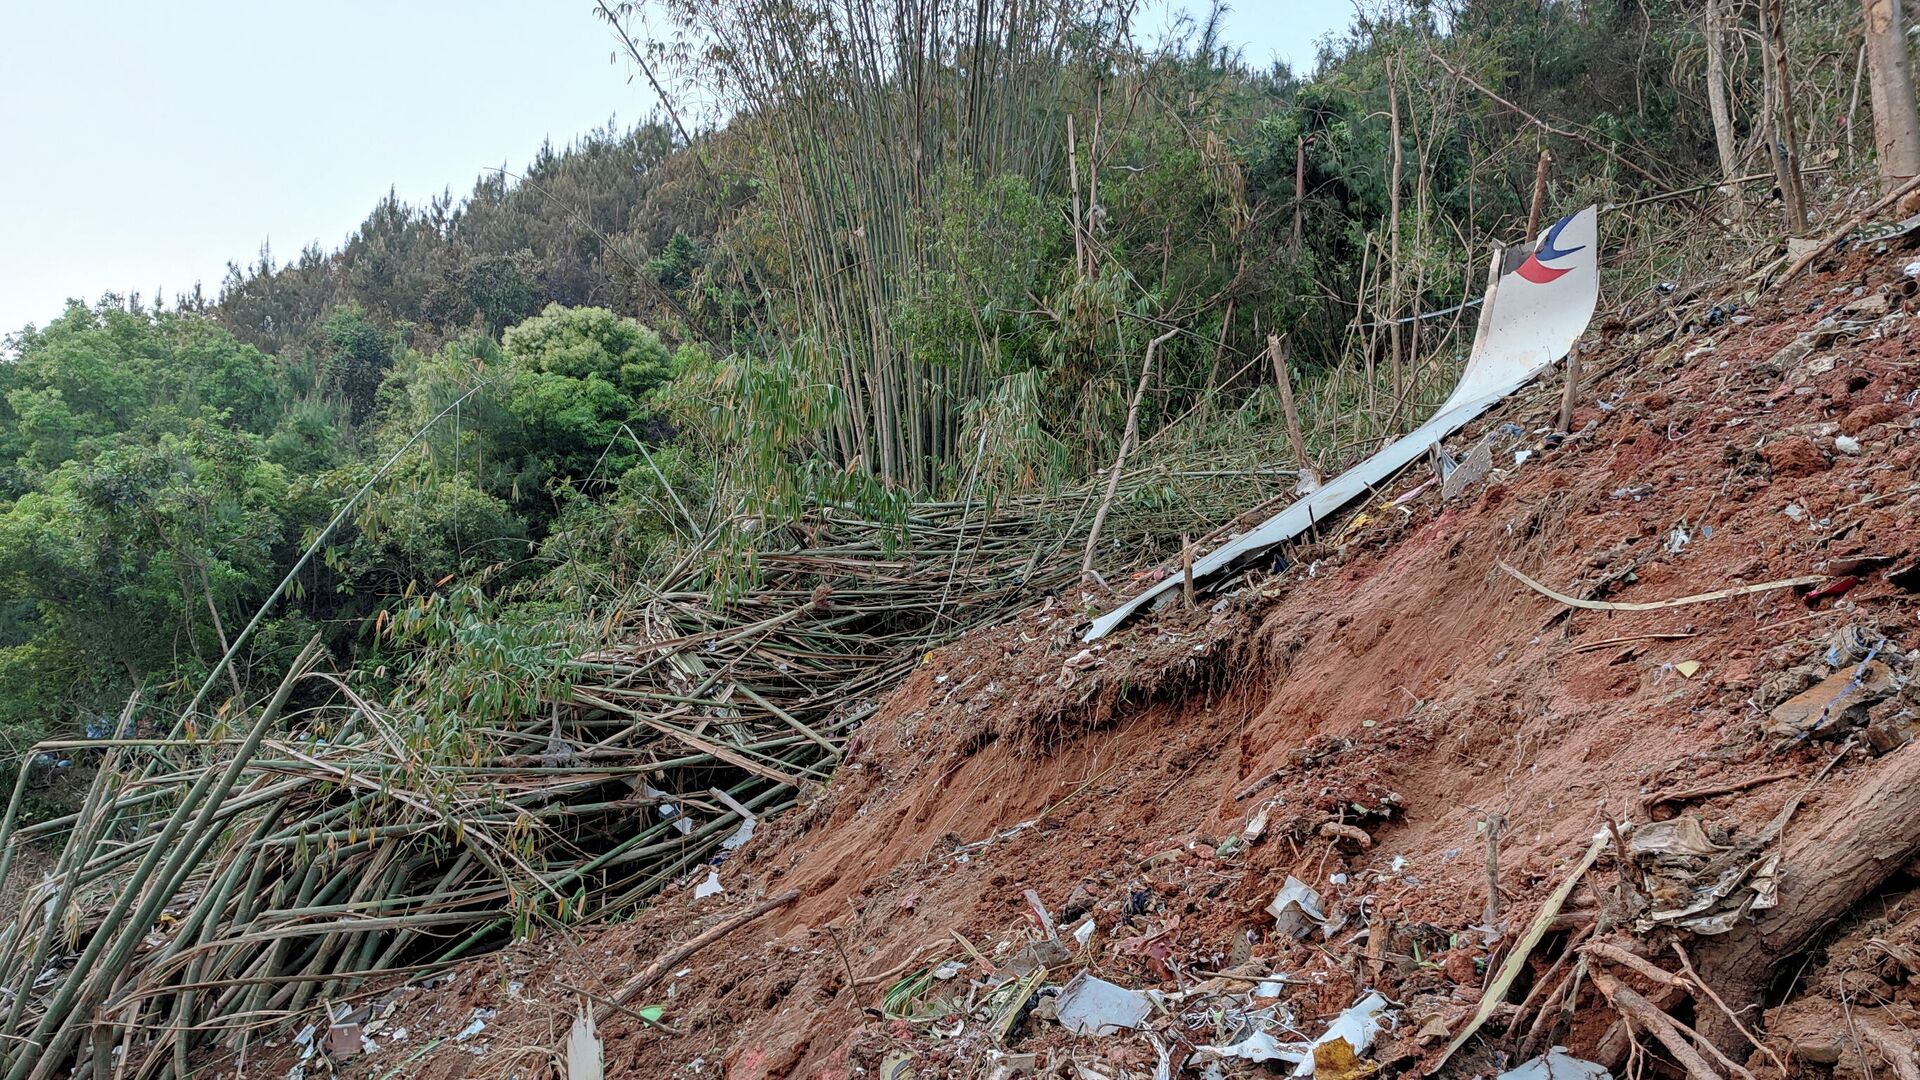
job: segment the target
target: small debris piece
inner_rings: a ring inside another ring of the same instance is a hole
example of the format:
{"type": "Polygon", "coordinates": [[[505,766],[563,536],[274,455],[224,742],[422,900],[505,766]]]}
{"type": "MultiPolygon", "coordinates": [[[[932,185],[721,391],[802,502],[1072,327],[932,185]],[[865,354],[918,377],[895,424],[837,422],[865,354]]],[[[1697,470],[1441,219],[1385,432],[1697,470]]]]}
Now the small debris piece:
{"type": "Polygon", "coordinates": [[[1265,1062],[1278,1060],[1297,1063],[1305,1056],[1297,1048],[1303,1045],[1297,1043],[1281,1044],[1267,1031],[1257,1031],[1245,1039],[1232,1044],[1199,1046],[1198,1051],[1216,1058],[1237,1058],[1253,1062],[1265,1062]]]}
{"type": "Polygon", "coordinates": [[[754,835],[758,820],[756,815],[726,792],[716,787],[709,789],[709,794],[740,816],[742,823],[721,844],[722,849],[728,851],[736,850],[750,842],[754,835]]]}
{"type": "Polygon", "coordinates": [[[1701,662],[1694,660],[1683,660],[1674,665],[1676,671],[1684,678],[1693,679],[1701,669],[1701,662]]]}
{"type": "Polygon", "coordinates": [[[1698,819],[1690,816],[1681,816],[1665,821],[1644,823],[1634,827],[1628,838],[1628,849],[1635,857],[1662,855],[1709,857],[1719,853],[1721,849],[1713,845],[1698,819]]]}
{"type": "Polygon", "coordinates": [[[1875,656],[1882,644],[1877,635],[1871,634],[1863,627],[1857,624],[1850,624],[1836,629],[1828,640],[1828,647],[1823,659],[1828,667],[1835,669],[1875,656]]]}
{"type": "Polygon", "coordinates": [[[1496,1080],[1612,1080],[1610,1072],[1599,1064],[1571,1056],[1564,1047],[1553,1047],[1549,1053],[1526,1061],[1500,1074],[1496,1080]]]}
{"type": "Polygon", "coordinates": [[[1858,585],[1860,578],[1849,575],[1830,580],[1806,594],[1803,600],[1810,607],[1815,605],[1818,600],[1829,597],[1837,597],[1843,595],[1858,585]]]}
{"type": "Polygon", "coordinates": [[[1057,940],[1058,934],[1054,921],[1035,890],[1030,888],[1023,891],[1023,895],[1035,914],[1038,922],[1048,938],[1057,940]]]}
{"type": "Polygon", "coordinates": [[[1109,1035],[1118,1031],[1136,1028],[1152,1011],[1151,1001],[1144,992],[1125,988],[1082,971],[1074,976],[1061,991],[1055,1003],[1055,1015],[1061,1025],[1079,1035],[1109,1035]]]}
{"type": "Polygon", "coordinates": [[[603,1080],[604,1072],[602,1040],[597,1035],[591,1008],[587,1012],[577,1017],[570,1030],[567,1048],[567,1080],[603,1080]]]}
{"type": "Polygon", "coordinates": [[[1371,836],[1364,830],[1358,827],[1334,821],[1328,821],[1321,824],[1317,831],[1324,838],[1350,841],[1363,850],[1371,848],[1373,842],[1371,836]]]}
{"type": "Polygon", "coordinates": [[[1839,453],[1849,456],[1859,456],[1864,453],[1864,449],[1857,439],[1847,435],[1841,435],[1835,438],[1835,448],[1839,453]]]}
{"type": "Polygon", "coordinates": [[[464,1041],[482,1032],[486,1027],[486,1021],[492,1019],[496,1014],[496,1010],[488,1008],[475,1008],[469,1022],[455,1037],[455,1041],[464,1041]]]}
{"type": "Polygon", "coordinates": [[[694,888],[693,897],[697,900],[724,893],[724,888],[719,878],[717,870],[710,870],[708,876],[694,888]]]}
{"type": "Polygon", "coordinates": [[[1290,874],[1266,910],[1276,919],[1276,933],[1299,938],[1307,936],[1315,926],[1326,932],[1330,922],[1324,911],[1320,893],[1290,874]]]}
{"type": "Polygon", "coordinates": [[[1796,736],[1814,733],[1839,721],[1852,723],[1863,720],[1866,708],[1889,695],[1895,688],[1895,674],[1879,660],[1869,660],[1859,665],[1848,667],[1824,679],[1809,689],[1781,703],[1770,712],[1766,729],[1769,733],[1796,736]]]}
{"type": "Polygon", "coordinates": [[[1490,441],[1483,440],[1447,476],[1442,487],[1442,500],[1451,501],[1471,486],[1485,478],[1492,468],[1490,441]]]}
{"type": "Polygon", "coordinates": [[[325,1055],[337,1061],[349,1060],[359,1055],[363,1050],[361,1025],[353,1022],[332,1025],[328,1030],[325,1042],[325,1055]]]}

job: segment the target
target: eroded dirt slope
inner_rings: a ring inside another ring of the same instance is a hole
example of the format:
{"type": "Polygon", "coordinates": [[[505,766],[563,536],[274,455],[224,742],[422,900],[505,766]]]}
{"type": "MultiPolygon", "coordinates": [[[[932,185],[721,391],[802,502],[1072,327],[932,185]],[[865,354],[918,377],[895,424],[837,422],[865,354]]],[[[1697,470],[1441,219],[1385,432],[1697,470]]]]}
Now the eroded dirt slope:
{"type": "MultiPolygon", "coordinates": [[[[663,1029],[597,1005],[610,1077],[856,1077],[911,1063],[914,1076],[976,1076],[1029,1064],[1046,1075],[1152,1075],[1162,1048],[1175,1075],[1202,1075],[1194,1047],[1222,1042],[1278,1015],[1309,1036],[1372,987],[1393,999],[1395,1023],[1371,1056],[1391,1073],[1431,1060],[1472,1011],[1498,961],[1605,822],[1694,815],[1721,841],[1753,834],[1804,788],[1803,815],[1843,799],[1876,753],[1898,747],[1913,698],[1904,689],[1809,736],[1768,730],[1771,709],[1830,674],[1829,646],[1850,632],[1906,679],[1905,652],[1918,647],[1915,585],[1897,573],[1920,555],[1920,431],[1913,430],[1920,350],[1895,258],[1863,258],[1748,309],[1702,298],[1639,327],[1604,327],[1569,440],[1548,444],[1558,387],[1537,387],[1449,442],[1457,455],[1491,437],[1496,471],[1450,503],[1441,497],[1419,466],[1267,569],[1137,622],[1090,650],[1077,637],[1097,599],[1053,597],[1014,621],[934,653],[864,729],[833,784],[717,868],[725,893],[695,900],[691,880],[629,924],[525,943],[399,1001],[407,1036],[340,1066],[351,1075],[559,1076],[558,1051],[585,992],[605,999],[662,953],[761,899],[798,889],[799,899],[701,949],[631,1003],[664,1005],[663,1029]],[[1119,985],[1175,995],[1143,1031],[1075,1037],[1038,1009],[1000,1039],[983,1001],[993,974],[1040,964],[1054,987],[1083,967],[1119,985]],[[1640,603],[1806,575],[1822,583],[1645,612],[1569,610],[1502,571],[1502,563],[1577,597],[1640,603]],[[882,998],[904,978],[946,959],[965,964],[921,999],[956,998],[958,1013],[924,1022],[885,1018],[882,998]],[[1290,875],[1319,891],[1333,931],[1280,935],[1266,907],[1290,875]],[[1488,928],[1487,821],[1499,818],[1497,927],[1488,928]],[[1277,1002],[1253,981],[1217,978],[1220,971],[1286,973],[1277,1002]],[[1066,943],[1049,949],[1029,889],[1066,943]],[[1084,947],[1070,932],[1093,918],[1084,947]]],[[[1586,986],[1550,1016],[1520,985],[1504,1013],[1448,1067],[1463,1076],[1497,1066],[1533,1025],[1581,1056],[1619,1057],[1615,1018],[1586,986]]],[[[1553,941],[1605,917],[1616,873],[1612,851],[1572,894],[1553,941]]],[[[1277,1067],[1227,1060],[1221,1075],[1269,1075],[1277,1067]]]]}

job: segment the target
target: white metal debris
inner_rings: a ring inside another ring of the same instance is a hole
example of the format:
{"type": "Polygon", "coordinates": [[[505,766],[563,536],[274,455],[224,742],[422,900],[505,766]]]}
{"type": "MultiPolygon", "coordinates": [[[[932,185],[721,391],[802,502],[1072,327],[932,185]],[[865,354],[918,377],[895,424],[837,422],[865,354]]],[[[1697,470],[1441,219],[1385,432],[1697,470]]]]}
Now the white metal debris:
{"type": "MultiPolygon", "coordinates": [[[[1193,563],[1192,578],[1196,581],[1246,563],[1263,552],[1302,533],[1399,470],[1564,357],[1590,322],[1598,297],[1596,208],[1590,207],[1558,221],[1542,235],[1534,251],[1515,270],[1500,277],[1481,316],[1482,334],[1452,395],[1426,423],[1251,530],[1193,563]]],[[[1175,573],[1093,621],[1082,640],[1090,643],[1104,637],[1143,606],[1184,580],[1175,573]]]]}
{"type": "Polygon", "coordinates": [[[1107,1035],[1125,1029],[1136,1028],[1152,1011],[1151,1001],[1144,992],[1125,988],[1090,975],[1083,970],[1071,979],[1060,992],[1055,1005],[1055,1014],[1061,1025],[1078,1034],[1107,1035]]]}

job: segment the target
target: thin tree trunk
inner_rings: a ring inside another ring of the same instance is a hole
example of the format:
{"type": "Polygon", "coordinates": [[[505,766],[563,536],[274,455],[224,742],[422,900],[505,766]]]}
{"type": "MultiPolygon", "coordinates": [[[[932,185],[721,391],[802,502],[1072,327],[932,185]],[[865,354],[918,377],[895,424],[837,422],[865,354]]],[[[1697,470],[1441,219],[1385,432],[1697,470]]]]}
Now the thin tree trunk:
{"type": "Polygon", "coordinates": [[[1735,221],[1744,217],[1744,200],[1740,189],[1734,182],[1738,172],[1738,157],[1730,103],[1726,82],[1725,35],[1725,0],[1707,0],[1706,10],[1707,88],[1718,157],[1735,221]]]}
{"type": "MultiPolygon", "coordinates": [[[[1389,354],[1389,375],[1394,396],[1398,398],[1401,388],[1402,328],[1397,316],[1402,300],[1400,293],[1400,255],[1401,183],[1403,164],[1403,152],[1397,90],[1397,65],[1390,65],[1387,71],[1392,151],[1389,199],[1389,275],[1387,303],[1389,354]]],[[[1372,390],[1369,386],[1370,402],[1372,390]]]]}
{"type": "MultiPolygon", "coordinates": [[[[231,650],[211,589],[209,578],[204,561],[195,560],[207,605],[223,656],[231,650]]],[[[235,694],[235,708],[239,708],[244,698],[244,691],[234,667],[229,664],[228,671],[235,694]]]]}
{"type": "Polygon", "coordinates": [[[1304,136],[1297,136],[1293,224],[1292,231],[1292,243],[1295,250],[1299,249],[1302,243],[1303,228],[1304,174],[1304,149],[1306,140],[1304,136]]]}
{"type": "Polygon", "coordinates": [[[1864,40],[1856,55],[1856,69],[1853,77],[1846,116],[1847,158],[1849,164],[1857,163],[1856,143],[1857,119],[1861,85],[1865,74],[1867,47],[1864,40]]]}
{"type": "Polygon", "coordinates": [[[1770,149],[1786,213],[1788,231],[1795,235],[1805,233],[1808,223],[1799,173],[1800,153],[1792,105],[1792,89],[1780,0],[1763,0],[1760,5],[1765,53],[1772,72],[1773,116],[1774,121],[1770,149]]]}
{"type": "Polygon", "coordinates": [[[1139,380],[1129,408],[1122,440],[1110,470],[1107,487],[1090,529],[1084,552],[1081,571],[1083,581],[1093,578],[1093,562],[1098,539],[1116,493],[1127,456],[1138,434],[1138,414],[1151,375],[1155,353],[1160,345],[1179,333],[1176,327],[1153,339],[1146,348],[1139,380]]]}
{"type": "Polygon", "coordinates": [[[1878,164],[1883,190],[1888,190],[1920,172],[1920,115],[1916,114],[1915,94],[1903,21],[1902,5],[1896,0],[1863,0],[1867,61],[1878,164]]]}
{"type": "MultiPolygon", "coordinates": [[[[1920,852],[1920,746],[1911,744],[1854,768],[1845,786],[1836,782],[1818,793],[1825,803],[1784,823],[1780,854],[1778,904],[1738,923],[1730,933],[1704,940],[1694,957],[1698,972],[1737,1013],[1759,1005],[1778,964],[1815,944],[1819,935],[1868,896],[1920,852]]],[[[1746,1040],[1723,1011],[1699,1016],[1699,1031],[1728,1054],[1746,1053],[1746,1040]]]]}
{"type": "Polygon", "coordinates": [[[1075,253],[1076,276],[1085,276],[1087,259],[1082,228],[1083,222],[1082,216],[1073,114],[1068,114],[1066,120],[1069,172],[1075,253]]]}

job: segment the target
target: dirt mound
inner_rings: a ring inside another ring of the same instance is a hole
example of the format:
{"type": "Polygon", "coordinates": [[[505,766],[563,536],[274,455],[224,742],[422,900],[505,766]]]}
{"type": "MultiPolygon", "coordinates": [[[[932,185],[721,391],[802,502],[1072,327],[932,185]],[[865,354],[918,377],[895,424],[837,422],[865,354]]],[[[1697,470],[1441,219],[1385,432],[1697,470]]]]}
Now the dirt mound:
{"type": "MultiPolygon", "coordinates": [[[[863,729],[833,782],[712,871],[724,892],[700,896],[705,869],[628,924],[527,942],[399,999],[355,1075],[555,1076],[569,1024],[591,996],[611,1076],[841,1077],[872,1076],[1098,1075],[1263,1074],[1273,1067],[1194,1053],[1266,1030],[1310,1037],[1373,988],[1394,1002],[1371,1059],[1394,1073],[1433,1061],[1474,1012],[1550,892],[1577,875],[1565,904],[1476,1039],[1448,1067],[1464,1076],[1555,1044],[1616,1067],[1633,1046],[1596,988],[1617,984],[1574,948],[1675,904],[1689,855],[1601,841],[1596,869],[1575,875],[1607,824],[1696,818],[1714,853],[1768,841],[1770,822],[1832,816],[1877,762],[1904,760],[1916,625],[1920,434],[1913,427],[1920,341],[1885,260],[1858,263],[1746,311],[1721,301],[1658,312],[1656,329],[1617,328],[1595,353],[1571,438],[1548,438],[1558,387],[1543,385],[1452,440],[1492,442],[1495,472],[1449,503],[1418,467],[1267,567],[1085,647],[1076,634],[1102,599],[1062,597],[932,655],[863,729]],[[1159,991],[1153,1017],[1139,1031],[1077,1037],[1049,1018],[1068,1008],[1057,989],[1082,968],[1121,987],[1159,991]],[[1890,680],[1846,712],[1782,730],[1773,709],[1859,663],[1862,647],[1890,680]],[[654,1023],[611,1005],[625,982],[665,953],[760,900],[792,890],[798,898],[702,947],[624,1003],[664,1007],[654,1023]],[[1641,603],[1807,576],[1819,581],[1655,610],[1586,610],[1546,597],[1501,566],[1584,601],[1641,603]],[[1283,934],[1268,906],[1290,877],[1319,893],[1316,912],[1286,914],[1305,934],[1283,934]]],[[[1877,915],[1878,955],[1862,944],[1825,979],[1845,986],[1866,970],[1901,1012],[1875,1020],[1892,1032],[1912,1018],[1913,917],[1877,915]]],[[[1783,1031],[1831,1026],[1797,1001],[1840,1002],[1820,984],[1775,986],[1769,1023],[1783,1031]]],[[[1765,908],[1766,875],[1748,870],[1736,921],[1765,908]]],[[[1781,1065],[1810,1068],[1790,1034],[1772,1037],[1781,1065]]],[[[1643,998],[1672,1009],[1676,996],[1640,982],[1643,998]]],[[[1713,937],[1686,938],[1692,956],[1712,951],[1713,937]]]]}

